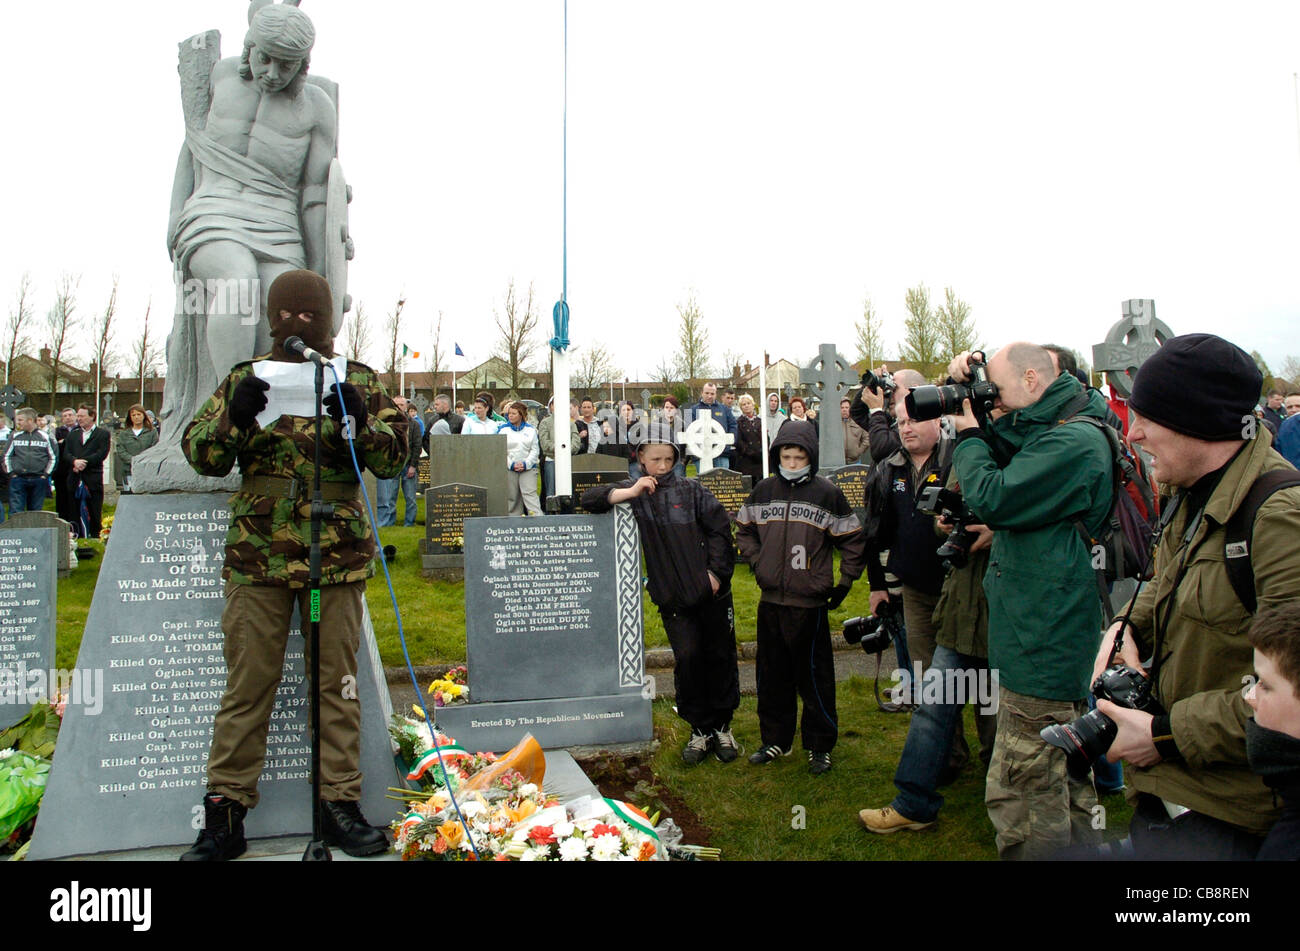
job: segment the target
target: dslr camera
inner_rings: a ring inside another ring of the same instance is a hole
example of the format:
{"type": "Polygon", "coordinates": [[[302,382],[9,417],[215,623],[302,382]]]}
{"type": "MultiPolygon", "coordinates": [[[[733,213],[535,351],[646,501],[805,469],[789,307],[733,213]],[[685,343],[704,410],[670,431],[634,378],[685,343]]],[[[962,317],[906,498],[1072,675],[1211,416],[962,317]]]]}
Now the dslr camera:
{"type": "Polygon", "coordinates": [[[887,373],[877,376],[871,369],[867,369],[861,376],[861,385],[874,393],[880,394],[884,399],[887,406],[892,405],[897,386],[891,373],[887,373]]]}
{"type": "Polygon", "coordinates": [[[916,387],[906,396],[905,403],[909,417],[918,421],[934,419],[946,415],[961,415],[963,401],[969,399],[973,413],[982,426],[992,412],[998,393],[998,387],[988,379],[985,355],[982,351],[975,351],[969,357],[968,361],[971,377],[970,383],[938,386],[931,385],[916,387]]]}
{"type": "Polygon", "coordinates": [[[971,545],[975,540],[975,535],[967,527],[980,521],[966,506],[960,493],[937,485],[923,487],[916,510],[927,515],[942,517],[955,526],[937,552],[944,564],[952,569],[959,569],[965,566],[971,545]]]}
{"type": "Polygon", "coordinates": [[[848,645],[859,644],[867,654],[879,654],[892,645],[895,638],[901,636],[903,619],[901,607],[894,604],[893,600],[886,600],[878,607],[876,616],[856,617],[846,620],[843,627],[843,637],[848,645]]]}
{"type": "MultiPolygon", "coordinates": [[[[1096,760],[1107,752],[1117,735],[1118,727],[1115,721],[1096,708],[1067,724],[1054,724],[1040,730],[1042,740],[1067,752],[1067,772],[1072,779],[1081,780],[1088,774],[1096,760]]],[[[1092,695],[1097,699],[1106,699],[1124,708],[1144,711],[1157,717],[1166,713],[1153,695],[1154,683],[1137,669],[1116,662],[1108,667],[1092,684],[1092,695]]]]}

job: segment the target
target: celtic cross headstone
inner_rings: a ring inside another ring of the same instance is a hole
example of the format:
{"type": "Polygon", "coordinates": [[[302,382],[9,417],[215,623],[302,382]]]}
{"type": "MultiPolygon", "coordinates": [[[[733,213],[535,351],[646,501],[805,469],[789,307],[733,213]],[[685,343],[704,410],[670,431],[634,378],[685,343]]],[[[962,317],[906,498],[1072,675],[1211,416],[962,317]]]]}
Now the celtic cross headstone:
{"type": "Polygon", "coordinates": [[[728,446],[734,443],[735,435],[727,432],[723,426],[710,414],[702,413],[682,432],[676,434],[677,441],[685,446],[687,453],[697,457],[697,474],[702,475],[714,468],[713,460],[722,454],[728,446]]]}
{"type": "Polygon", "coordinates": [[[1156,318],[1154,299],[1131,299],[1123,302],[1123,318],[1111,327],[1104,342],[1093,346],[1093,369],[1107,373],[1107,380],[1124,399],[1131,395],[1133,378],[1139,368],[1165,341],[1174,336],[1173,330],[1156,318]]]}
{"type": "Polygon", "coordinates": [[[843,460],[843,428],[838,421],[840,401],[859,380],[849,361],[837,353],[834,344],[821,344],[817,358],[800,372],[800,382],[810,386],[811,394],[820,401],[819,438],[819,469],[824,470],[839,467],[843,460]]]}

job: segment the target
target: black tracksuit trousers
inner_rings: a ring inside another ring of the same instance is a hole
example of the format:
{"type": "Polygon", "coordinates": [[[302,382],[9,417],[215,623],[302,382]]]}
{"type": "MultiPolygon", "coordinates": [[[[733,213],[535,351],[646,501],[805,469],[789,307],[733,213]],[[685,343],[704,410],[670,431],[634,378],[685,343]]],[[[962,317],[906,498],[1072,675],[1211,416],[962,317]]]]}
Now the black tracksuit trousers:
{"type": "Polygon", "coordinates": [[[798,711],[796,692],[803,701],[801,739],[804,749],[810,752],[830,752],[837,740],[837,715],[835,705],[835,677],[826,608],[785,606],[760,601],[757,618],[757,677],[758,711],[763,746],[776,745],[787,751],[792,749],[798,711]]]}
{"type": "Polygon", "coordinates": [[[729,591],[689,610],[659,609],[674,655],[674,679],[678,714],[698,732],[707,733],[728,726],[739,703],[739,681],[732,595],[729,591]]]}

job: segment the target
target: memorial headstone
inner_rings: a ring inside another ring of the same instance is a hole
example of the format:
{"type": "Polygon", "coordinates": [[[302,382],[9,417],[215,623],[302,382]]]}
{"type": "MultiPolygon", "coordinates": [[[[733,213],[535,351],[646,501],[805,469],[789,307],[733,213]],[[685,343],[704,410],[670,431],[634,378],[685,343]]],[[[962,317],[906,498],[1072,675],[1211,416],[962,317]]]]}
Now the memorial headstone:
{"type": "Polygon", "coordinates": [[[487,516],[487,490],[480,486],[452,483],[431,488],[425,493],[426,533],[419,546],[424,577],[457,578],[464,568],[464,526],[466,518],[478,518],[487,516]]]}
{"type": "Polygon", "coordinates": [[[11,383],[6,383],[0,390],[0,412],[4,413],[11,425],[15,425],[15,415],[18,410],[26,405],[26,396],[24,392],[16,387],[11,383]]]}
{"type": "MultiPolygon", "coordinates": [[[[841,401],[860,380],[853,370],[850,361],[838,354],[833,344],[821,344],[817,358],[800,372],[800,382],[809,385],[811,395],[828,414],[833,409],[837,411],[841,401]]],[[[837,419],[827,415],[818,428],[819,474],[824,474],[844,458],[843,429],[837,419]]]]}
{"type": "Polygon", "coordinates": [[[644,741],[652,738],[651,687],[644,674],[640,540],[635,520],[627,505],[617,505],[611,515],[581,515],[528,518],[473,519],[466,522],[466,631],[470,703],[439,708],[437,725],[468,749],[506,750],[526,732],[531,732],[545,748],[644,741]]]}
{"type": "Polygon", "coordinates": [[[827,473],[826,477],[842,491],[861,525],[866,526],[866,494],[868,481],[872,467],[860,464],[851,464],[836,468],[827,473]]]}
{"type": "Polygon", "coordinates": [[[629,478],[627,461],[620,457],[606,454],[592,453],[572,456],[572,494],[576,512],[583,512],[580,502],[582,494],[588,489],[597,485],[615,484],[629,478]]]}
{"type": "Polygon", "coordinates": [[[431,458],[426,455],[421,458],[417,467],[418,483],[422,491],[426,491],[431,486],[432,472],[431,458]]]}
{"type": "Polygon", "coordinates": [[[499,434],[431,438],[429,444],[430,471],[440,484],[457,483],[484,487],[487,492],[487,516],[506,516],[508,511],[507,488],[507,460],[506,436],[499,434]]]}
{"type": "Polygon", "coordinates": [[[56,567],[59,577],[67,577],[75,565],[73,553],[74,544],[72,538],[73,526],[50,511],[38,510],[13,514],[6,522],[0,525],[0,535],[11,530],[42,528],[56,529],[59,533],[59,539],[55,547],[56,567]]]}
{"type": "MultiPolygon", "coordinates": [[[[229,514],[225,494],[124,495],[116,514],[82,640],[78,669],[104,672],[102,709],[69,704],[60,732],[58,749],[29,854],[34,859],[191,843],[200,826],[212,725],[227,680],[220,618],[224,602],[221,569],[229,514]]],[[[245,821],[249,838],[308,833],[311,825],[307,715],[310,694],[303,669],[303,639],[295,632],[291,637],[269,733],[266,764],[258,786],[262,800],[245,821]]],[[[401,784],[386,731],[392,707],[367,611],[363,616],[356,688],[362,711],[362,808],[370,818],[389,814],[386,787],[401,784]]]]}
{"type": "Polygon", "coordinates": [[[735,443],[735,434],[727,432],[712,414],[702,412],[681,432],[676,434],[677,441],[683,445],[685,454],[696,457],[697,474],[701,475],[713,469],[713,460],[722,454],[726,448],[735,443]]]}
{"type": "MultiPolygon", "coordinates": [[[[53,528],[25,528],[0,534],[0,731],[23,719],[32,704],[40,700],[52,700],[59,684],[51,684],[55,653],[55,631],[57,590],[56,549],[60,542],[58,530],[53,528]]],[[[61,541],[67,545],[66,532],[61,541]]]]}
{"type": "MultiPolygon", "coordinates": [[[[734,470],[722,469],[712,469],[697,478],[699,483],[707,489],[720,503],[727,512],[733,527],[733,548],[734,544],[734,527],[739,510],[748,497],[752,489],[752,480],[750,476],[742,474],[734,470]]],[[[739,551],[736,548],[736,560],[741,561],[739,551]]]]}
{"type": "Polygon", "coordinates": [[[1131,299],[1123,302],[1121,320],[1110,327],[1105,342],[1093,346],[1094,370],[1106,373],[1106,379],[1125,400],[1131,395],[1133,378],[1140,366],[1167,340],[1174,336],[1173,330],[1156,318],[1154,299],[1131,299]]]}

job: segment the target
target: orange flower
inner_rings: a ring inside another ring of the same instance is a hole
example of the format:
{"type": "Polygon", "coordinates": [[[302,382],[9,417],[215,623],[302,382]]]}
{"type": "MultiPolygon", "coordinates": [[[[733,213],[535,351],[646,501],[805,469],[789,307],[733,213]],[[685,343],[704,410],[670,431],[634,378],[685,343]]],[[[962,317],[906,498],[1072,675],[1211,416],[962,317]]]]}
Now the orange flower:
{"type": "Polygon", "coordinates": [[[439,836],[445,841],[447,846],[454,848],[458,847],[464,838],[465,832],[464,827],[458,822],[445,822],[438,828],[439,836]]]}
{"type": "Polygon", "coordinates": [[[432,846],[432,851],[436,854],[444,854],[447,850],[447,842],[441,837],[436,837],[432,846]]]}
{"type": "Polygon", "coordinates": [[[646,840],[641,846],[635,861],[648,861],[654,859],[656,852],[656,846],[652,841],[646,840]]]}
{"type": "Polygon", "coordinates": [[[537,808],[535,802],[531,800],[524,800],[515,811],[519,817],[514,821],[519,822],[527,818],[535,813],[537,808]]]}

